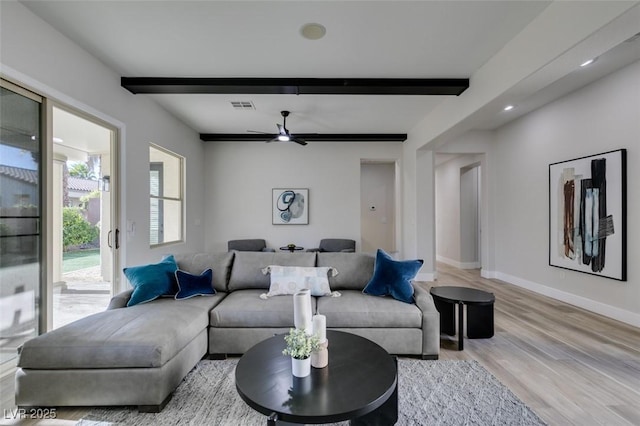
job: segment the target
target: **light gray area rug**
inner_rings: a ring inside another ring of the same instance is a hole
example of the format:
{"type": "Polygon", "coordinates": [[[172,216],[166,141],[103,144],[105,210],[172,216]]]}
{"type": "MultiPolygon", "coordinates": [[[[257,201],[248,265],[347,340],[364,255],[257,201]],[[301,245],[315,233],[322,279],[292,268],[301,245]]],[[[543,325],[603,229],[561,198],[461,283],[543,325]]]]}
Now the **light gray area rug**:
{"type": "MultiPolygon", "coordinates": [[[[475,361],[429,361],[400,358],[399,363],[399,425],[545,425],[541,419],[491,374],[475,361]]],[[[93,410],[76,425],[82,426],[139,425],[145,426],[186,425],[262,426],[266,424],[266,418],[246,405],[238,395],[235,386],[235,368],[237,361],[232,359],[221,361],[203,360],[190,372],[174,393],[173,397],[160,414],[141,414],[133,407],[98,408],[93,410]]]]}

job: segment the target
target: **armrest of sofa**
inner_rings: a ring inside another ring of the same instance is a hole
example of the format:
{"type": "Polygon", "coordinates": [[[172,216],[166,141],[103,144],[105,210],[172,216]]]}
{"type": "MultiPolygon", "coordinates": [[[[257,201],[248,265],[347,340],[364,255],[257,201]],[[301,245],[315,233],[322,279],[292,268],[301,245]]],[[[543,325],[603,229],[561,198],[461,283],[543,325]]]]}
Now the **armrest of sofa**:
{"type": "Polygon", "coordinates": [[[440,315],[435,306],[433,298],[427,289],[417,284],[413,283],[415,300],[418,307],[422,312],[422,318],[423,345],[422,354],[423,358],[436,359],[438,358],[440,347],[440,315]]]}
{"type": "Polygon", "coordinates": [[[129,289],[122,292],[112,297],[108,306],[106,310],[110,310],[122,308],[126,307],[128,302],[132,295],[133,289],[129,289]]]}

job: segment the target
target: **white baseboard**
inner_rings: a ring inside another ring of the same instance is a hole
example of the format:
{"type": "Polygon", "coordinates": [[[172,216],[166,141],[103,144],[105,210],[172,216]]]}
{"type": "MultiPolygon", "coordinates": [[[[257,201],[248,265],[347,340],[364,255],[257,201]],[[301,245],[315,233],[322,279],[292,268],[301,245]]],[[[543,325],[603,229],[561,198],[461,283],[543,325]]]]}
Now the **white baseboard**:
{"type": "Polygon", "coordinates": [[[460,269],[477,269],[481,267],[480,262],[461,262],[438,255],[437,254],[436,259],[438,261],[460,269]]]}
{"type": "Polygon", "coordinates": [[[480,274],[482,278],[492,279],[496,279],[498,273],[495,271],[491,271],[483,269],[481,269],[480,274]]]}
{"type": "Polygon", "coordinates": [[[555,299],[596,313],[625,323],[636,327],[640,327],[640,314],[635,313],[570,293],[565,292],[560,290],[497,271],[487,271],[487,274],[494,275],[490,277],[484,275],[484,270],[481,275],[485,278],[495,278],[555,299]]]}

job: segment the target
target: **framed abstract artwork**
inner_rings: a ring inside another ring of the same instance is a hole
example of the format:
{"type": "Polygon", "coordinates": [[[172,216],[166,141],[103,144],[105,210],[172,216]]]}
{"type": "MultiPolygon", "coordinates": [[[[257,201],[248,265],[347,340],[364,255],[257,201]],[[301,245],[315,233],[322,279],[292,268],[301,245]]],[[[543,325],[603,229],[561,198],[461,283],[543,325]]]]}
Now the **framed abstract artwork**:
{"type": "Polygon", "coordinates": [[[272,191],[272,223],[275,225],[307,225],[309,222],[309,190],[297,188],[274,188],[272,191]]]}
{"type": "Polygon", "coordinates": [[[627,264],[626,225],[626,149],[622,149],[604,153],[551,164],[549,166],[549,265],[623,281],[626,281],[627,264]]]}

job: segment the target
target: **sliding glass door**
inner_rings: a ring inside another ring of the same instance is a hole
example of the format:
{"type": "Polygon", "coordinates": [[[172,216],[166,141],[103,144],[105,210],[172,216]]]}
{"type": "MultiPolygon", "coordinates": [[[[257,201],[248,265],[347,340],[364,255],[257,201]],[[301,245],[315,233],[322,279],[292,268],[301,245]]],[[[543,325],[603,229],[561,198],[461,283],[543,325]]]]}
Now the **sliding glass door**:
{"type": "Polygon", "coordinates": [[[17,356],[17,349],[23,342],[39,333],[39,326],[42,280],[44,265],[41,247],[42,183],[41,124],[42,100],[36,95],[1,79],[0,96],[0,361],[3,365],[17,356]]]}

